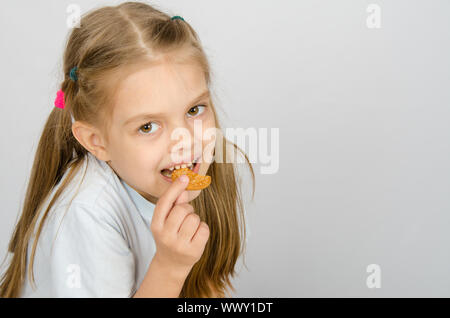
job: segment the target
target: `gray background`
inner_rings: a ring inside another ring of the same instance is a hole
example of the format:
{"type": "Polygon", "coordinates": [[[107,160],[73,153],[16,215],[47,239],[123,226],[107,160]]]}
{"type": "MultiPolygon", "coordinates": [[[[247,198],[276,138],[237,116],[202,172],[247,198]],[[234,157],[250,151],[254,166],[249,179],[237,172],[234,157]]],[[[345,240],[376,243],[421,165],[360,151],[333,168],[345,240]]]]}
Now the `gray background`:
{"type": "MultiPolygon", "coordinates": [[[[260,1],[151,1],[169,14],[183,16],[198,32],[212,64],[217,102],[223,110],[224,127],[280,128],[280,169],[275,175],[260,174],[260,164],[256,164],[257,184],[255,200],[251,203],[248,188],[246,197],[249,232],[246,260],[248,270],[239,263],[239,276],[234,279],[237,297],[373,297],[450,296],[450,210],[449,128],[450,108],[450,36],[450,1],[260,1]],[[367,5],[375,2],[381,6],[381,29],[370,29],[366,27],[367,5]],[[381,289],[369,289],[366,284],[368,264],[378,264],[381,269],[381,289]]],[[[68,3],[78,3],[83,12],[100,5],[118,3],[111,1],[2,1],[0,5],[1,162],[0,197],[2,203],[0,230],[0,258],[5,255],[8,241],[21,206],[39,134],[52,107],[61,71],[62,49],[68,30],[66,23],[68,3]]]]}

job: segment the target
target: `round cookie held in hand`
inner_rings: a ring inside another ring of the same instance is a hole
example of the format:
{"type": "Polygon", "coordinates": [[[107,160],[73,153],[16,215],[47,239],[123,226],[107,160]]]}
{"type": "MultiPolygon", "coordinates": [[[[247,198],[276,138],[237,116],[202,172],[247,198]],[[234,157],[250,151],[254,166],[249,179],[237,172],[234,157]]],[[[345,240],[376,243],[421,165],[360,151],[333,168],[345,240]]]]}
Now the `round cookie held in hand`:
{"type": "Polygon", "coordinates": [[[196,173],[187,168],[183,168],[175,170],[174,170],[171,177],[174,182],[179,176],[183,175],[187,175],[189,178],[189,183],[187,187],[186,186],[186,190],[200,190],[205,188],[209,186],[211,182],[211,177],[206,175],[207,176],[203,176],[196,173]]]}
{"type": "Polygon", "coordinates": [[[189,178],[189,183],[187,187],[186,186],[186,190],[200,190],[205,188],[209,186],[211,182],[211,177],[209,176],[203,176],[196,173],[187,168],[183,168],[175,170],[174,171],[171,177],[174,182],[179,176],[183,175],[183,174],[188,176],[189,178]]]}

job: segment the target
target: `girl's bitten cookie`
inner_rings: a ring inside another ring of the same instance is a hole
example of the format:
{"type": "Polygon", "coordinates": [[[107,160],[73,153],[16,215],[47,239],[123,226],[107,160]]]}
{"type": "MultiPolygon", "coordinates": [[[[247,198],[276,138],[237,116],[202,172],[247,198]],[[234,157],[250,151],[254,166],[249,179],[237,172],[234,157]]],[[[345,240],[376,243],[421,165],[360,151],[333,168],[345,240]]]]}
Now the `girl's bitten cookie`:
{"type": "Polygon", "coordinates": [[[187,168],[180,168],[182,169],[177,169],[173,171],[173,172],[171,177],[174,182],[179,176],[183,175],[187,175],[189,178],[189,183],[187,187],[186,186],[186,190],[200,190],[205,188],[209,186],[211,182],[211,177],[206,175],[207,176],[203,176],[196,173],[187,168]]]}

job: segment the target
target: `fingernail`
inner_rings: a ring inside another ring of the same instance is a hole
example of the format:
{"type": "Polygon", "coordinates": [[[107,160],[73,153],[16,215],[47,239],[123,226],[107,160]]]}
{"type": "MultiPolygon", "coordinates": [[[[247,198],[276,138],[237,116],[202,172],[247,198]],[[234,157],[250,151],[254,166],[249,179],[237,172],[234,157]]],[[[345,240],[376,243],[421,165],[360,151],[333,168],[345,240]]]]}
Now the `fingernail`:
{"type": "Polygon", "coordinates": [[[189,180],[188,176],[184,175],[181,175],[179,178],[182,183],[185,183],[189,181],[189,180]]]}

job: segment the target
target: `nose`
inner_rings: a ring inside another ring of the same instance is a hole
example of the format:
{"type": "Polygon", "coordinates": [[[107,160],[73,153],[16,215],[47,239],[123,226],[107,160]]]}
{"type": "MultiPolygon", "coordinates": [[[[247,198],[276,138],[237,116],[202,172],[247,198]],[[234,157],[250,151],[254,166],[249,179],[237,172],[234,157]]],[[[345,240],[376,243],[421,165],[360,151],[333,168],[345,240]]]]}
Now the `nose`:
{"type": "Polygon", "coordinates": [[[194,132],[194,127],[186,124],[184,125],[179,125],[173,128],[169,137],[169,152],[171,155],[173,161],[177,161],[194,157],[195,158],[201,156],[202,146],[202,130],[194,132]]]}

